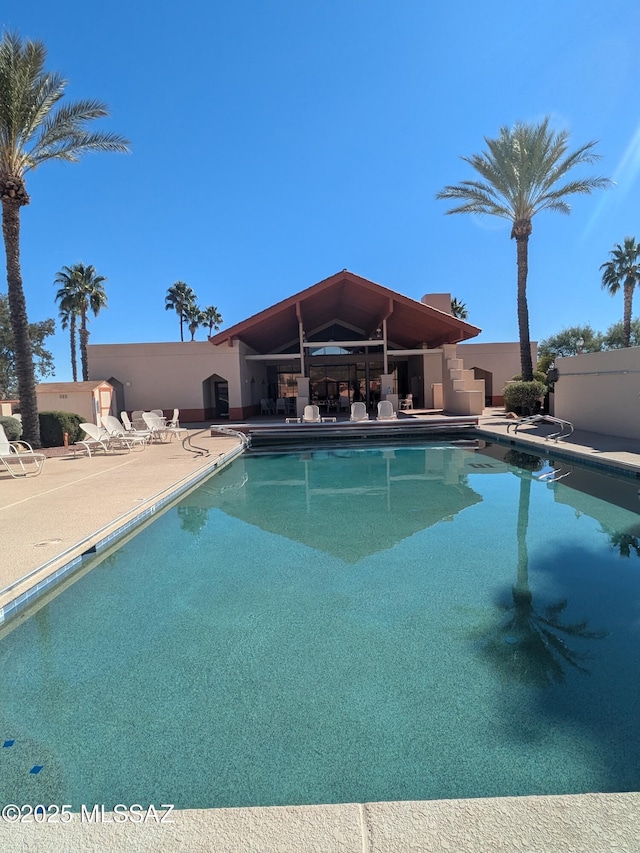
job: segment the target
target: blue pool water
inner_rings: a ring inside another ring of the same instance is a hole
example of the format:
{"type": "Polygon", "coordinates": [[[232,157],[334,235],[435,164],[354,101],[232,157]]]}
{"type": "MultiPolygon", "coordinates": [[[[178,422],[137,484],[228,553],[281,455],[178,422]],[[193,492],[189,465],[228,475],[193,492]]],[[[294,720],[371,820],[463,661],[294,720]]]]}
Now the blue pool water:
{"type": "Polygon", "coordinates": [[[448,446],[355,451],[326,451],[239,458],[102,561],[78,581],[0,639],[0,801],[20,803],[174,803],[181,808],[640,790],[640,574],[637,484],[564,466],[571,475],[554,483],[541,478],[560,465],[490,447],[485,453],[448,446]],[[611,494],[623,507],[601,499],[611,494]]]}

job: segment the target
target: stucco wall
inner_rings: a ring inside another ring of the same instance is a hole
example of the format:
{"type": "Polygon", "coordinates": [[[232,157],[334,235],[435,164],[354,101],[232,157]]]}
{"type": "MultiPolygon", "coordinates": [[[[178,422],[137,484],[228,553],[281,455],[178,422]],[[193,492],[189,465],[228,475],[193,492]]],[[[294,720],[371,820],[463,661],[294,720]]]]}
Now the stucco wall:
{"type": "Polygon", "coordinates": [[[635,439],[640,438],[640,347],[593,353],[557,359],[555,363],[559,376],[554,392],[554,416],[570,421],[575,428],[635,439]]]}
{"type": "Polygon", "coordinates": [[[124,385],[125,405],[126,410],[159,408],[170,410],[176,407],[188,417],[192,411],[194,419],[204,408],[202,382],[215,373],[229,382],[229,410],[242,406],[242,386],[240,372],[240,350],[238,345],[214,347],[208,342],[185,342],[88,345],[89,372],[92,380],[116,378],[124,385]]]}
{"type": "Polygon", "coordinates": [[[70,382],[68,383],[53,383],[54,387],[48,390],[46,382],[36,386],[37,403],[39,411],[61,411],[74,413],[82,417],[86,422],[97,423],[96,413],[108,413],[114,389],[106,383],[90,390],[85,387],[78,389],[73,386],[77,383],[70,382]],[[101,406],[100,390],[103,394],[103,406],[101,406]]]}
{"type": "MultiPolygon", "coordinates": [[[[504,403],[503,391],[506,383],[521,371],[519,342],[504,342],[502,343],[466,343],[457,345],[457,351],[458,357],[463,359],[465,369],[479,368],[492,374],[492,401],[495,406],[504,403]]],[[[532,342],[531,351],[534,370],[537,363],[537,342],[532,342]]]]}

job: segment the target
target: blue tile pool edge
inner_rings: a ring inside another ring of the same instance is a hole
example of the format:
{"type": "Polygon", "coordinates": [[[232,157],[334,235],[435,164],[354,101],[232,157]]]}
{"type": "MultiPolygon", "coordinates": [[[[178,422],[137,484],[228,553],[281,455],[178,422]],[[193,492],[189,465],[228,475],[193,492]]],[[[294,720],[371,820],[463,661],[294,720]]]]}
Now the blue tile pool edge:
{"type": "MultiPolygon", "coordinates": [[[[45,593],[50,591],[86,563],[88,558],[111,546],[145,521],[178,499],[205,479],[220,470],[245,451],[244,446],[240,446],[217,458],[210,464],[202,467],[195,475],[189,475],[168,488],[166,493],[156,501],[138,512],[96,542],[92,541],[95,533],[75,544],[69,549],[74,551],[86,545],[86,550],[68,561],[0,607],[0,627],[19,614],[24,608],[31,605],[45,593]]],[[[50,564],[56,563],[64,554],[55,557],[32,571],[31,576],[39,575],[50,564]]],[[[15,586],[22,585],[19,580],[15,586]]],[[[118,519],[111,523],[117,523],[118,519]]]]}

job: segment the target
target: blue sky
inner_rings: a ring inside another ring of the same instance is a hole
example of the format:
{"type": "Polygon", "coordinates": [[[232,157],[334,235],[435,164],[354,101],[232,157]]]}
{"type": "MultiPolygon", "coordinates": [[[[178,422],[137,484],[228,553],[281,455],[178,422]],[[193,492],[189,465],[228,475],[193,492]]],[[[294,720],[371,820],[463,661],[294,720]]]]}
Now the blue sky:
{"type": "MultiPolygon", "coordinates": [[[[194,289],[201,305],[216,305],[228,326],[344,268],[419,300],[424,293],[448,291],[468,305],[470,321],[484,330],[478,341],[517,340],[515,243],[509,239],[509,225],[496,220],[444,215],[449,203],[434,200],[439,188],[474,176],[460,157],[481,151],[500,126],[550,116],[555,129],[569,129],[572,148],[597,139],[601,162],[580,174],[600,174],[616,179],[615,188],[575,199],[570,217],[545,212],[536,217],[530,244],[528,291],[532,340],[540,340],[568,325],[589,323],[601,331],[622,318],[622,296],[612,297],[601,289],[599,268],[614,245],[628,235],[639,237],[640,111],[638,105],[640,6],[633,0],[540,0],[525,7],[502,0],[462,0],[454,5],[440,0],[200,0],[112,0],[108,3],[32,0],[0,11],[2,27],[46,43],[49,66],[69,79],[66,99],[97,97],[108,103],[112,116],[99,124],[130,139],[132,154],[92,154],[78,164],[49,163],[27,176],[32,203],[22,212],[22,266],[30,320],[56,316],[54,277],[60,267],[82,261],[107,277],[108,309],[90,322],[91,343],[179,340],[178,316],[163,309],[167,287],[180,278],[194,289]]],[[[56,360],[56,379],[71,379],[66,331],[48,339],[56,360]]]]}

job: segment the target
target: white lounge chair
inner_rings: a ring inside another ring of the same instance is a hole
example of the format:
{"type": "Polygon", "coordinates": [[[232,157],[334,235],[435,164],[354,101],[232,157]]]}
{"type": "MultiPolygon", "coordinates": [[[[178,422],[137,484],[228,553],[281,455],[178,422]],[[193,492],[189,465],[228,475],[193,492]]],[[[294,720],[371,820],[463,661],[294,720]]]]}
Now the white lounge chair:
{"type": "Polygon", "coordinates": [[[351,404],[351,408],[350,421],[360,422],[368,420],[369,416],[367,412],[365,404],[362,402],[356,402],[351,404]]]}
{"type": "Polygon", "coordinates": [[[151,434],[150,430],[146,429],[136,429],[133,425],[126,411],[122,411],[121,414],[121,420],[125,430],[126,434],[132,434],[140,437],[144,437],[148,440],[150,438],[151,434]]]}
{"type": "Polygon", "coordinates": [[[313,404],[310,404],[305,406],[302,419],[302,423],[317,423],[336,422],[336,417],[329,417],[321,416],[317,405],[313,404]]]}
{"type": "Polygon", "coordinates": [[[318,405],[310,404],[305,406],[303,413],[302,420],[303,423],[321,423],[321,418],[318,405]]]}
{"type": "Polygon", "coordinates": [[[397,413],[393,408],[393,404],[388,400],[378,402],[377,407],[377,420],[397,420],[397,413]]]}
{"type": "Polygon", "coordinates": [[[13,478],[25,477],[29,475],[37,475],[41,473],[46,458],[44,454],[35,452],[29,443],[21,440],[9,441],[2,425],[0,423],[0,462],[13,478]]]}
{"type": "Polygon", "coordinates": [[[147,428],[151,433],[151,440],[162,442],[164,441],[167,435],[167,428],[163,419],[161,420],[157,414],[150,412],[142,412],[142,418],[147,428]]]}
{"type": "Polygon", "coordinates": [[[124,427],[116,417],[109,415],[101,415],[102,425],[108,434],[112,444],[118,444],[126,446],[129,448],[136,447],[145,448],[150,436],[137,436],[132,433],[127,433],[124,427]]]}
{"type": "Polygon", "coordinates": [[[111,449],[110,438],[107,432],[103,429],[92,423],[82,423],[78,426],[84,431],[86,438],[79,440],[77,439],[75,443],[72,447],[77,450],[79,445],[87,451],[89,457],[91,457],[91,450],[96,451],[101,449],[106,453],[111,449]]]}
{"type": "Polygon", "coordinates": [[[135,429],[140,429],[144,430],[146,427],[143,417],[143,410],[133,410],[131,417],[132,424],[135,429]]]}

